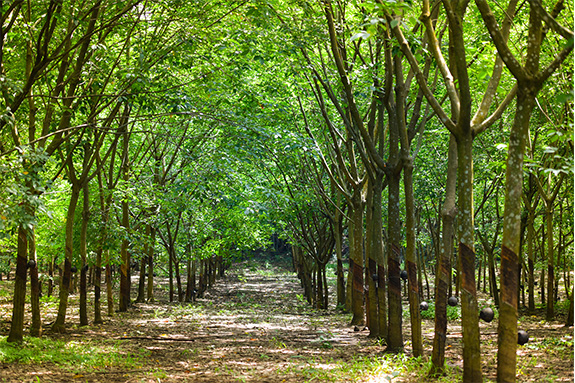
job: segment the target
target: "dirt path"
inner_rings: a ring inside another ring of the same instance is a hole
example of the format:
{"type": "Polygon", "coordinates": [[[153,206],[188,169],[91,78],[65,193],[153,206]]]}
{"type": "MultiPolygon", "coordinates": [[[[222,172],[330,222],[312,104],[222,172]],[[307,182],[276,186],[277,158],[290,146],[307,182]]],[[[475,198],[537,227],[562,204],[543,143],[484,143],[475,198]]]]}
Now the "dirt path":
{"type": "MultiPolygon", "coordinates": [[[[129,362],[130,368],[103,365],[96,369],[80,365],[64,367],[51,364],[0,364],[0,381],[18,382],[274,382],[340,381],[380,382],[421,382],[422,371],[427,368],[425,362],[409,359],[409,333],[405,333],[407,355],[393,356],[384,354],[385,347],[367,337],[368,331],[357,331],[347,326],[350,316],[331,311],[322,313],[311,309],[301,298],[301,289],[295,275],[270,266],[250,264],[231,273],[210,290],[204,298],[191,305],[165,303],[166,285],[157,288],[158,303],[137,304],[128,313],[118,314],[101,326],[71,327],[66,335],[48,334],[53,338],[86,345],[103,344],[129,362]]],[[[520,350],[519,382],[555,381],[573,381],[573,331],[558,324],[547,324],[527,320],[520,324],[529,329],[532,341],[520,350]]],[[[482,345],[484,370],[489,380],[495,379],[496,321],[488,325],[482,323],[482,345]]],[[[457,381],[461,367],[461,330],[455,322],[450,324],[448,339],[447,360],[452,381],[457,381]]],[[[433,322],[424,320],[425,349],[428,356],[432,347],[433,322]]],[[[77,324],[77,318],[71,316],[69,322],[77,324]]],[[[408,327],[409,320],[405,318],[403,326],[408,327]]]]}

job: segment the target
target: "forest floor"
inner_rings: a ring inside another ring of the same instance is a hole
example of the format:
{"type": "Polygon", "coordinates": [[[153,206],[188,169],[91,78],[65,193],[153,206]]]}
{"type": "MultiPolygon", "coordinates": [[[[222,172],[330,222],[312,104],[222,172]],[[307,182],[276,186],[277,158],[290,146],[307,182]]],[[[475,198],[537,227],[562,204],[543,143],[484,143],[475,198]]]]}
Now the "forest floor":
{"type": "MultiPolygon", "coordinates": [[[[303,299],[297,278],[291,271],[266,263],[251,260],[236,266],[202,298],[191,304],[166,303],[166,285],[158,285],[156,291],[158,299],[155,303],[135,304],[128,312],[105,318],[105,324],[78,327],[77,302],[73,301],[67,318],[70,325],[66,334],[53,334],[46,330],[42,340],[27,337],[23,345],[16,346],[6,343],[11,313],[10,282],[0,282],[0,382],[313,382],[420,382],[424,381],[453,382],[461,381],[462,357],[462,341],[460,320],[449,321],[446,357],[447,375],[437,380],[426,378],[433,339],[433,320],[423,320],[425,358],[412,358],[409,337],[409,318],[404,318],[406,353],[397,355],[385,353],[385,346],[367,336],[369,331],[356,331],[348,325],[351,316],[335,310],[321,311],[312,309],[303,299]]],[[[530,342],[518,348],[518,382],[573,382],[573,328],[565,328],[562,322],[545,322],[541,316],[521,316],[519,327],[529,332],[530,342]]],[[[481,322],[482,362],[486,381],[494,381],[496,369],[497,325],[495,320],[488,324],[481,322]]],[[[54,320],[57,303],[53,298],[43,302],[43,319],[48,323],[54,320]]]]}

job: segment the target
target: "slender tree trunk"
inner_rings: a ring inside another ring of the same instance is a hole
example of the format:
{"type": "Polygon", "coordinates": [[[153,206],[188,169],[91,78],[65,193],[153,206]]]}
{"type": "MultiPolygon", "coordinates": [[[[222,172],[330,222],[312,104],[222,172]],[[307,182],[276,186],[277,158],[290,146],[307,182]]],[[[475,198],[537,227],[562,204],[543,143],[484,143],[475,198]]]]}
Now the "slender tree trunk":
{"type": "Polygon", "coordinates": [[[30,270],[30,287],[31,291],[30,298],[32,318],[30,328],[30,335],[34,337],[42,337],[42,325],[40,311],[40,285],[38,277],[38,272],[39,266],[37,258],[35,236],[34,231],[31,231],[31,237],[28,239],[29,249],[28,265],[30,270]]]}
{"type": "MultiPolygon", "coordinates": [[[[129,243],[127,236],[130,229],[129,224],[129,208],[127,195],[123,197],[121,204],[122,212],[122,220],[121,225],[125,233],[121,245],[120,285],[119,308],[119,312],[126,312],[131,304],[130,291],[131,293],[130,253],[128,250],[129,243]]],[[[122,129],[123,139],[122,166],[122,177],[124,182],[128,183],[130,179],[129,166],[129,135],[125,127],[122,129]]]]}
{"type": "Polygon", "coordinates": [[[60,282],[59,299],[59,304],[57,317],[52,327],[52,332],[65,332],[65,322],[68,303],[68,298],[70,286],[71,274],[71,267],[73,248],[73,236],[74,216],[80,192],[79,186],[73,185],[67,214],[66,227],[65,250],[64,271],[60,282]]]}
{"type": "Polygon", "coordinates": [[[84,326],[88,325],[87,304],[87,289],[86,272],[88,267],[87,262],[87,231],[89,216],[89,186],[87,182],[82,187],[83,196],[82,213],[82,219],[80,237],[80,254],[81,258],[80,279],[80,306],[79,310],[80,322],[80,326],[84,326]]]}
{"type": "Polygon", "coordinates": [[[377,282],[378,277],[377,272],[377,260],[378,256],[377,251],[377,245],[376,231],[381,231],[381,216],[378,222],[374,211],[376,203],[381,204],[381,191],[378,203],[376,193],[378,188],[376,182],[383,182],[383,174],[379,179],[375,179],[368,181],[368,191],[366,201],[366,248],[365,248],[367,264],[365,270],[365,276],[368,292],[366,302],[367,322],[370,332],[369,337],[375,338],[379,338],[381,335],[379,327],[379,317],[377,282]]]}
{"type": "Polygon", "coordinates": [[[316,306],[319,310],[328,308],[324,305],[324,291],[323,276],[322,272],[325,265],[321,265],[318,261],[317,266],[317,297],[316,306]]]}
{"type": "Polygon", "coordinates": [[[413,191],[413,159],[410,157],[404,160],[403,168],[404,170],[404,186],[406,209],[406,263],[408,276],[408,280],[410,309],[410,318],[412,334],[412,346],[414,357],[423,356],[423,345],[421,323],[420,300],[420,293],[417,275],[416,242],[415,227],[415,211],[413,191]]]}
{"type": "Polygon", "coordinates": [[[154,291],[153,287],[154,279],[154,260],[155,242],[155,238],[156,232],[155,228],[148,224],[150,235],[150,244],[148,248],[147,258],[148,262],[148,270],[147,293],[147,302],[154,302],[154,291]]]}
{"type": "Polygon", "coordinates": [[[169,282],[169,301],[172,302],[174,301],[174,291],[173,270],[173,265],[172,244],[170,244],[168,256],[168,262],[169,282]]]}
{"type": "Polygon", "coordinates": [[[112,270],[110,257],[109,250],[106,250],[106,267],[105,280],[106,284],[107,302],[107,316],[114,316],[114,304],[113,291],[112,274],[112,270]]]}
{"type": "MultiPolygon", "coordinates": [[[[180,263],[179,260],[174,259],[174,265],[176,281],[178,298],[178,302],[182,302],[183,298],[182,283],[181,284],[180,266],[179,268],[180,263]]],[[[216,274],[216,269],[214,266],[212,270],[214,277],[216,274]]],[[[175,253],[174,256],[175,258],[175,253]]]]}
{"type": "Polygon", "coordinates": [[[519,278],[518,269],[521,226],[521,198],[523,186],[523,159],[525,144],[528,137],[530,116],[534,105],[535,94],[525,92],[519,83],[520,90],[517,96],[517,110],[511,132],[509,143],[506,176],[505,204],[501,259],[501,288],[499,312],[498,339],[498,359],[497,382],[515,382],[516,376],[517,319],[518,314],[517,287],[519,278]]]}
{"type": "Polygon", "coordinates": [[[554,302],[555,304],[554,295],[555,278],[554,263],[554,250],[553,227],[553,201],[546,201],[546,213],[547,235],[547,294],[546,317],[547,321],[550,321],[554,319],[554,302]]]}
{"type": "MultiPolygon", "coordinates": [[[[343,259],[342,242],[343,238],[342,229],[342,214],[337,208],[333,216],[335,216],[334,223],[334,228],[335,246],[337,262],[336,277],[337,302],[336,306],[345,307],[345,279],[343,265],[343,259]]],[[[336,202],[338,209],[341,205],[341,193],[337,191],[336,202]]]]}
{"type": "Polygon", "coordinates": [[[574,313],[575,309],[574,305],[575,297],[575,287],[574,287],[569,298],[570,302],[568,314],[566,321],[566,326],[569,327],[573,327],[574,325],[574,313]]]}
{"type": "MultiPolygon", "coordinates": [[[[140,262],[139,278],[138,285],[138,294],[136,300],[137,303],[141,303],[145,301],[146,289],[146,274],[147,256],[142,254],[140,262]]],[[[145,252],[146,253],[148,253],[147,248],[145,252]]],[[[146,247],[148,246],[147,244],[146,247]]]]}
{"type": "Polygon", "coordinates": [[[53,293],[53,288],[54,280],[53,282],[54,276],[54,263],[55,261],[53,257],[49,257],[48,276],[49,276],[48,281],[48,297],[51,297],[53,293]]]}
{"type": "Polygon", "coordinates": [[[488,259],[489,267],[490,290],[491,295],[494,300],[494,304],[499,308],[499,293],[498,289],[496,271],[495,269],[494,250],[493,248],[489,247],[488,259]]]}
{"type": "Polygon", "coordinates": [[[443,232],[442,233],[442,245],[438,255],[436,277],[435,304],[435,332],[433,344],[432,359],[433,368],[432,372],[435,376],[443,373],[445,365],[445,349],[447,329],[447,301],[449,292],[451,269],[451,261],[453,250],[454,232],[453,223],[456,213],[456,206],[457,160],[457,150],[455,138],[451,135],[448,154],[448,166],[446,184],[446,191],[445,200],[441,211],[443,232]]]}
{"type": "Polygon", "coordinates": [[[370,262],[369,266],[371,279],[375,279],[376,295],[377,302],[374,306],[378,311],[376,317],[378,321],[378,333],[380,338],[387,339],[388,335],[387,310],[387,297],[385,267],[385,256],[383,238],[382,195],[383,189],[383,180],[384,174],[377,172],[375,179],[373,191],[372,212],[372,216],[373,230],[371,236],[370,262]]]}
{"type": "Polygon", "coordinates": [[[402,310],[400,268],[400,261],[401,255],[400,246],[401,232],[399,210],[400,173],[397,172],[388,177],[388,278],[388,337],[387,341],[389,351],[394,352],[403,352],[402,310]]]}
{"type": "Polygon", "coordinates": [[[9,335],[8,334],[7,342],[23,342],[24,312],[25,308],[26,288],[27,260],[28,252],[28,234],[23,225],[20,225],[18,229],[17,259],[16,268],[16,272],[14,280],[14,292],[12,318],[9,335]]]}
{"type": "Polygon", "coordinates": [[[196,276],[197,272],[197,261],[198,260],[194,259],[191,262],[191,281],[192,295],[192,299],[196,300],[195,299],[195,297],[197,293],[196,276]]]}
{"type": "Polygon", "coordinates": [[[94,270],[94,277],[93,281],[94,285],[94,324],[99,324],[103,323],[101,312],[101,285],[102,263],[102,254],[103,250],[102,248],[102,244],[99,244],[96,253],[96,260],[94,270]]]}
{"type": "Polygon", "coordinates": [[[461,134],[457,141],[458,155],[458,214],[457,218],[459,241],[458,261],[459,267],[462,317],[463,337],[463,356],[464,364],[463,381],[468,382],[479,382],[483,380],[481,368],[481,362],[478,309],[475,279],[474,221],[473,204],[473,183],[472,140],[471,131],[467,134],[461,134]]]}
{"type": "Polygon", "coordinates": [[[188,256],[186,268],[186,283],[185,298],[185,302],[192,302],[193,295],[192,276],[192,264],[191,255],[189,254],[188,256]]]}
{"type": "Polygon", "coordinates": [[[363,205],[361,193],[361,189],[356,187],[354,190],[353,199],[352,213],[350,221],[350,234],[353,238],[350,244],[350,267],[352,282],[352,311],[353,317],[351,321],[351,325],[362,325],[365,323],[364,302],[363,259],[363,205]]]}

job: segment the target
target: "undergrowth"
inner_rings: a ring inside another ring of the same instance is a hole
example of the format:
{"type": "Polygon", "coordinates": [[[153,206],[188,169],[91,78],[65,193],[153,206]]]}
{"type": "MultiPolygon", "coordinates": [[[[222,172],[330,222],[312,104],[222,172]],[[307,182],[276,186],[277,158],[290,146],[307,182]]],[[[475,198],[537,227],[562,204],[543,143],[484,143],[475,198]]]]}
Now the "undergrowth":
{"type": "MultiPolygon", "coordinates": [[[[447,305],[447,320],[452,321],[457,320],[461,318],[461,306],[451,306],[447,305]]],[[[421,319],[435,319],[435,309],[434,302],[428,302],[428,309],[421,311],[421,319]]]]}
{"type": "Polygon", "coordinates": [[[97,370],[112,367],[130,369],[142,367],[144,361],[149,355],[149,351],[142,349],[136,354],[129,352],[121,351],[118,342],[111,343],[107,342],[98,343],[91,341],[66,341],[41,338],[25,337],[23,343],[8,343],[3,336],[0,340],[0,363],[12,363],[35,364],[52,363],[57,365],[69,367],[74,371],[87,370],[97,370]]]}

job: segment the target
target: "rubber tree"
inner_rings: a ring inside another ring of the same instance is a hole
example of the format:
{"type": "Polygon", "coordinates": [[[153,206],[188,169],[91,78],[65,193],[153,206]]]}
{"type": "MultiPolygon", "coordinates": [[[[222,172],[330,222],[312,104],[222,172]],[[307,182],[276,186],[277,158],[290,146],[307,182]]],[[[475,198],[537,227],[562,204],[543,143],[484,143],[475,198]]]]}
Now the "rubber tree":
{"type": "Polygon", "coordinates": [[[538,0],[529,1],[529,25],[527,49],[525,57],[519,59],[509,46],[498,24],[496,17],[485,0],[476,0],[475,2],[494,43],[507,68],[516,79],[518,91],[516,101],[516,109],[509,140],[507,161],[504,218],[501,257],[501,288],[498,333],[498,357],[497,378],[498,382],[514,382],[516,378],[517,318],[517,303],[518,268],[521,225],[521,199],[523,184],[523,161],[526,143],[528,142],[530,117],[535,105],[535,99],[545,82],[569,56],[573,49],[573,36],[572,27],[566,28],[559,24],[556,18],[564,7],[563,0],[557,2],[551,12],[548,12],[538,0]],[[550,30],[566,40],[567,44],[563,45],[558,53],[541,69],[541,51],[546,33],[550,30]]]}
{"type": "MultiPolygon", "coordinates": [[[[474,115],[472,111],[472,98],[469,80],[469,66],[467,61],[463,19],[467,9],[468,2],[442,2],[448,27],[449,37],[449,60],[445,59],[434,24],[429,1],[423,1],[421,18],[430,50],[440,71],[450,104],[450,116],[433,95],[404,34],[400,27],[400,18],[386,11],[386,19],[390,25],[403,53],[415,74],[416,79],[433,110],[443,124],[453,135],[457,144],[457,195],[458,249],[458,268],[460,277],[461,299],[462,306],[464,381],[482,381],[477,300],[475,278],[475,255],[473,185],[473,139],[483,132],[497,120],[515,96],[515,88],[510,91],[490,116],[490,108],[498,89],[502,71],[501,59],[496,56],[492,76],[486,87],[482,100],[474,115]]],[[[511,21],[505,20],[502,37],[506,42],[511,21]]],[[[516,3],[512,2],[507,9],[507,14],[514,15],[516,3]]],[[[444,366],[433,366],[441,370],[444,366]]]]}
{"type": "MultiPolygon", "coordinates": [[[[27,98],[29,110],[29,128],[26,135],[22,135],[16,129],[11,131],[17,147],[30,146],[31,150],[42,151],[46,158],[52,156],[64,142],[80,132],[87,125],[75,126],[70,125],[73,112],[79,103],[76,96],[82,92],[83,85],[79,86],[81,74],[85,64],[94,54],[93,44],[98,38],[97,33],[105,36],[121,17],[130,12],[134,6],[133,2],[128,2],[121,7],[107,8],[104,12],[100,6],[102,2],[79,5],[58,1],[49,1],[41,6],[34,4],[18,1],[5,8],[7,13],[2,16],[2,22],[7,24],[2,27],[2,54],[0,59],[2,70],[12,79],[20,76],[16,73],[23,67],[25,74],[21,80],[24,85],[16,92],[2,93],[10,96],[5,102],[11,113],[17,115],[22,104],[27,98]],[[9,52],[4,50],[7,42],[12,46],[21,45],[12,39],[18,34],[8,35],[20,27],[26,31],[17,35],[26,36],[26,42],[18,52],[27,52],[20,57],[26,57],[26,64],[17,63],[9,52]],[[38,96],[42,98],[44,107],[39,109],[38,96]],[[30,31],[29,25],[39,26],[30,31]]],[[[21,341],[20,330],[15,328],[12,340],[21,341]]],[[[6,154],[13,150],[0,143],[0,152],[6,154]]],[[[7,119],[1,119],[0,129],[5,130],[7,119]]],[[[37,283],[34,272],[31,276],[33,286],[37,283]]],[[[25,291],[14,292],[16,298],[20,293],[25,295],[25,291]]],[[[18,308],[15,312],[20,316],[18,308]]],[[[32,299],[37,300],[33,293],[32,299]]],[[[37,307],[36,302],[31,306],[37,307]]]]}
{"type": "MultiPolygon", "coordinates": [[[[0,121],[0,131],[10,130],[14,148],[7,147],[7,142],[0,143],[0,151],[2,158],[17,149],[28,146],[31,151],[42,150],[48,141],[46,125],[42,127],[42,137],[37,140],[37,108],[33,88],[46,74],[50,65],[60,66],[60,76],[65,73],[73,33],[76,28],[57,16],[62,12],[63,3],[52,1],[41,11],[41,16],[37,14],[25,2],[12,2],[2,15],[2,26],[0,30],[0,65],[3,75],[14,80],[19,77],[24,85],[20,88],[13,91],[7,88],[2,89],[3,100],[7,113],[0,121]],[[24,64],[14,62],[9,52],[5,50],[6,43],[18,45],[14,37],[19,35],[18,28],[37,21],[40,27],[35,30],[37,34],[33,36],[24,44],[25,58],[24,64]],[[28,99],[29,115],[27,134],[21,134],[15,126],[17,113],[26,99],[28,99]],[[60,40],[54,38],[54,32],[58,26],[64,30],[60,40]],[[16,73],[13,68],[24,68],[23,73],[16,73]],[[26,24],[21,25],[20,20],[26,24]],[[36,44],[31,43],[35,40],[36,44]]],[[[14,287],[14,305],[10,332],[8,338],[8,342],[21,342],[23,338],[24,314],[24,306],[26,291],[26,278],[29,250],[35,254],[33,243],[29,247],[28,240],[34,242],[34,221],[36,204],[27,197],[20,203],[28,219],[19,225],[16,268],[16,279],[14,287]]],[[[38,285],[37,272],[31,273],[33,292],[31,297],[33,313],[33,334],[40,335],[42,326],[39,320],[39,295],[36,290],[38,285]]],[[[38,177],[43,168],[41,162],[24,160],[24,174],[28,175],[28,181],[38,177]]],[[[30,197],[37,196],[42,191],[37,188],[30,188],[31,184],[25,180],[20,181],[27,183],[30,197]]],[[[59,136],[53,136],[50,143],[52,148],[57,148],[62,141],[59,136]]],[[[52,94],[57,94],[63,87],[55,87],[52,94]]],[[[48,157],[44,155],[43,163],[48,157]]]]}
{"type": "MultiPolygon", "coordinates": [[[[367,300],[368,323],[371,337],[387,336],[387,305],[385,293],[385,275],[382,230],[381,200],[385,179],[385,172],[372,162],[360,135],[360,129],[369,130],[370,140],[379,143],[379,150],[383,150],[384,120],[382,105],[380,101],[380,94],[376,92],[369,98],[367,118],[367,122],[363,121],[358,111],[361,107],[353,94],[353,86],[349,73],[355,64],[350,58],[358,59],[355,50],[359,48],[359,41],[348,45],[346,40],[351,28],[345,22],[345,4],[339,2],[335,13],[330,2],[323,2],[323,8],[329,41],[327,52],[329,63],[335,67],[339,76],[336,82],[337,88],[319,75],[319,71],[314,71],[316,83],[316,95],[320,95],[323,89],[330,104],[334,106],[341,120],[340,124],[345,127],[348,149],[351,144],[351,140],[355,143],[353,149],[359,156],[365,169],[366,184],[363,193],[367,209],[365,239],[366,259],[365,276],[368,289],[367,300]],[[335,27],[335,23],[343,25],[341,29],[335,27]],[[341,99],[335,96],[341,93],[341,99]]],[[[355,276],[361,271],[355,259],[352,267],[350,264],[350,278],[353,282],[351,286],[355,295],[360,296],[360,281],[363,286],[363,279],[355,276]]],[[[380,39],[376,44],[375,52],[368,58],[374,63],[381,59],[381,47],[384,43],[380,39]]],[[[355,224],[360,218],[350,218],[350,230],[359,234],[360,227],[355,224]]],[[[325,102],[321,96],[322,115],[327,116],[325,102]]],[[[357,240],[352,236],[349,243],[353,243],[357,240]]],[[[357,200],[359,193],[359,189],[354,196],[357,200]]],[[[325,63],[322,69],[325,74],[326,68],[325,63]]],[[[350,211],[358,212],[355,208],[350,211]]]]}
{"type": "MultiPolygon", "coordinates": [[[[314,94],[329,135],[327,158],[322,154],[322,150],[312,131],[310,126],[306,124],[307,131],[316,146],[322,164],[331,181],[345,198],[348,204],[348,227],[350,247],[350,262],[348,278],[348,288],[351,281],[351,299],[352,325],[363,325],[365,321],[365,314],[363,304],[363,264],[363,244],[364,240],[363,221],[365,204],[364,185],[366,181],[366,175],[356,157],[356,151],[349,132],[343,133],[338,130],[328,113],[326,104],[316,76],[315,82],[310,80],[310,86],[314,94]]],[[[346,114],[340,107],[338,115],[346,114]]],[[[309,56],[304,52],[310,64],[309,56]]],[[[313,68],[314,73],[320,74],[313,68]]]]}
{"type": "MultiPolygon", "coordinates": [[[[58,313],[55,321],[52,326],[52,332],[64,332],[71,276],[71,270],[73,259],[73,236],[75,211],[82,192],[84,197],[83,215],[84,217],[81,232],[81,244],[80,253],[82,262],[80,266],[81,276],[80,325],[88,325],[87,312],[87,287],[86,282],[87,250],[86,246],[87,236],[87,214],[89,210],[89,194],[87,190],[89,182],[101,171],[100,164],[97,160],[99,152],[107,136],[106,131],[91,130],[87,129],[85,133],[80,135],[74,142],[66,142],[67,155],[64,164],[67,177],[71,185],[71,194],[69,202],[66,221],[65,252],[63,275],[60,283],[58,313]],[[80,169],[76,169],[76,159],[78,155],[82,156],[80,169]]],[[[113,119],[119,109],[115,108],[111,111],[113,119]]]]}
{"type": "Polygon", "coordinates": [[[554,221],[554,207],[556,199],[561,188],[561,185],[565,175],[562,172],[554,186],[552,183],[551,172],[547,174],[546,188],[538,177],[536,177],[536,182],[545,210],[546,233],[547,257],[547,292],[546,319],[549,321],[553,320],[555,316],[554,308],[555,302],[554,296],[555,286],[555,265],[554,228],[553,219],[554,221]]]}

